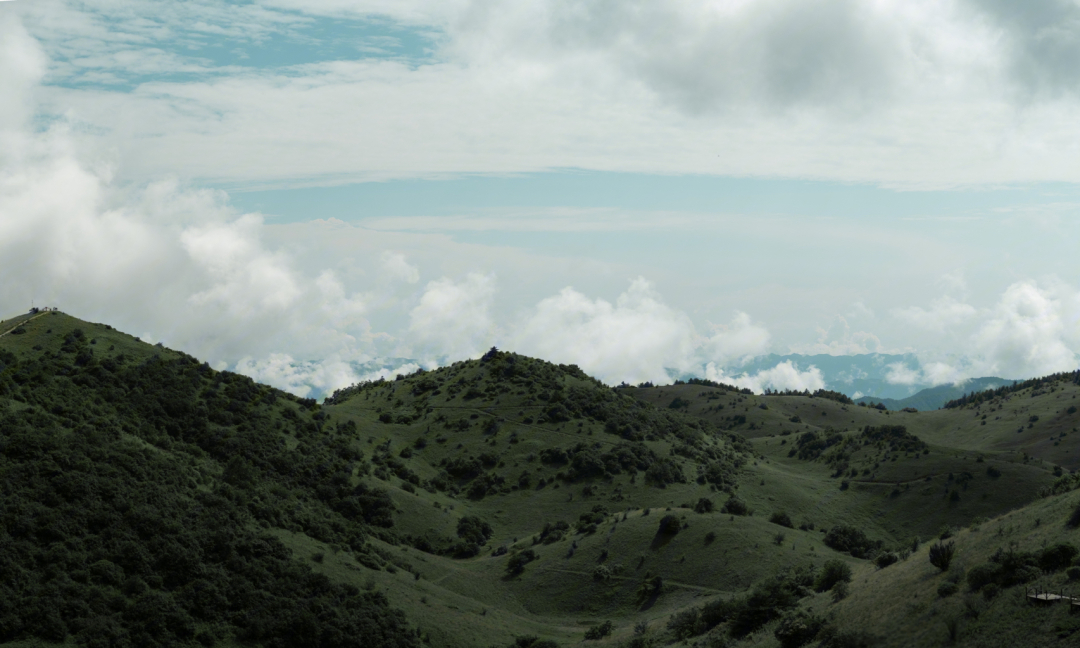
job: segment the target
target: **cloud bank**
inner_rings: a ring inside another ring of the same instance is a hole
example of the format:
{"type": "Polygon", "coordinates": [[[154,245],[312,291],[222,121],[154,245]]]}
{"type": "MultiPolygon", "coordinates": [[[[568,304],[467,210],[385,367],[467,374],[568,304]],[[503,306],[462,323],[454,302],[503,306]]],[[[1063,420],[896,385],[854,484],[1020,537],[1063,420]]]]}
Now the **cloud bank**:
{"type": "Polygon", "coordinates": [[[173,5],[131,0],[121,3],[31,2],[6,4],[21,15],[52,56],[49,86],[41,93],[51,115],[71,114],[89,133],[106,133],[125,161],[118,172],[142,180],[165,173],[245,185],[285,182],[326,184],[393,177],[429,177],[440,174],[529,172],[568,167],[636,172],[775,176],[927,186],[1078,180],[1072,145],[1080,133],[1074,116],[1080,101],[1080,76],[1074,64],[1080,38],[1080,8],[1062,0],[1034,0],[1017,5],[995,0],[820,0],[758,0],[722,3],[694,0],[577,3],[547,0],[384,3],[325,0],[234,5],[201,1],[173,5]],[[294,65],[266,66],[214,62],[215,37],[254,50],[292,35],[312,53],[333,46],[302,30],[327,18],[351,25],[386,24],[428,42],[426,54],[369,56],[363,46],[294,65]]]}

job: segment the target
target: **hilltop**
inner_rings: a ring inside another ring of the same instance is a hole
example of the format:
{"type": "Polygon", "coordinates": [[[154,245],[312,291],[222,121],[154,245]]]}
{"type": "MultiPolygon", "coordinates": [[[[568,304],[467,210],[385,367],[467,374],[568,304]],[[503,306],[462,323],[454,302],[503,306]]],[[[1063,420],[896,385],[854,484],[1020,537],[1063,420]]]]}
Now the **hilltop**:
{"type": "Polygon", "coordinates": [[[1038,566],[1045,546],[1078,541],[1065,524],[1075,503],[1078,375],[1064,374],[971,398],[933,412],[896,412],[861,406],[839,392],[757,395],[706,380],[652,388],[609,388],[572,365],[561,365],[493,349],[481,358],[341,389],[319,404],[214,368],[193,357],[60,312],[17,321],[0,341],[0,473],[4,486],[0,594],[0,642],[69,641],[84,645],[340,645],[429,646],[672,645],[687,639],[711,646],[779,646],[798,627],[816,627],[813,642],[831,645],[935,645],[945,639],[943,619],[958,617],[957,642],[983,646],[1007,618],[1049,646],[1069,628],[1014,604],[1023,584],[1060,585],[1066,577],[1062,565],[993,580],[1001,594],[979,598],[979,617],[968,616],[963,574],[956,595],[938,595],[940,583],[990,560],[1001,547],[1038,566]],[[945,534],[957,543],[957,567],[943,575],[926,560],[929,545],[945,534]]]}

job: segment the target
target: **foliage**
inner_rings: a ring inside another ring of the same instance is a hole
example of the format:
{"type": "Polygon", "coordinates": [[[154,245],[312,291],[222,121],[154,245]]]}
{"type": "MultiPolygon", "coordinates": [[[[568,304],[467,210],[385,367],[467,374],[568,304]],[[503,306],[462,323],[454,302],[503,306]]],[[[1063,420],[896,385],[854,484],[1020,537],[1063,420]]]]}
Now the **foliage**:
{"type": "Polygon", "coordinates": [[[772,391],[765,389],[764,396],[802,396],[812,398],[822,398],[835,401],[847,405],[853,405],[854,401],[849,397],[843,393],[830,390],[820,389],[816,390],[812,393],[807,390],[800,391],[794,390],[772,391]]]}
{"type": "Polygon", "coordinates": [[[731,515],[745,516],[749,513],[749,509],[745,502],[734,495],[731,495],[722,508],[723,513],[731,515]]]}
{"type": "Polygon", "coordinates": [[[989,401],[1030,388],[1038,389],[1057,382],[1065,382],[1075,384],[1080,384],[1080,371],[1053,374],[1020,382],[1014,381],[1012,385],[1007,385],[994,389],[966,394],[960,398],[947,402],[942,409],[948,409],[968,407],[974,407],[989,401]]]}
{"type": "Polygon", "coordinates": [[[514,641],[507,648],[559,648],[557,643],[551,640],[541,639],[532,635],[516,636],[514,641]]]}
{"type": "Polygon", "coordinates": [[[1071,565],[1079,550],[1074,545],[1067,543],[1059,543],[1043,549],[1039,557],[1039,566],[1042,571],[1049,573],[1055,572],[1063,570],[1071,565]]]}
{"type": "Polygon", "coordinates": [[[587,630],[585,634],[585,640],[597,640],[602,639],[608,636],[613,632],[614,628],[613,622],[609,620],[592,627],[587,630]]]}
{"type": "Polygon", "coordinates": [[[509,556],[505,570],[508,574],[513,576],[520,575],[524,570],[526,565],[530,562],[537,560],[539,557],[533,549],[526,549],[521,551],[516,551],[509,556]]]}
{"type": "Polygon", "coordinates": [[[699,498],[698,502],[694,506],[694,511],[701,514],[710,513],[715,510],[715,505],[712,500],[702,497],[704,498],[699,498]]]}
{"type": "Polygon", "coordinates": [[[883,569],[898,562],[899,558],[894,552],[883,552],[877,555],[874,561],[876,566],[880,569],[883,569]]]}
{"type": "Polygon", "coordinates": [[[845,562],[837,559],[833,559],[826,562],[823,566],[814,584],[814,590],[818,592],[824,592],[833,588],[837,583],[844,582],[850,582],[852,575],[851,567],[845,562]]]}
{"type": "Polygon", "coordinates": [[[824,544],[838,551],[850,553],[854,558],[866,558],[872,552],[880,548],[883,543],[879,540],[870,540],[863,531],[854,527],[840,525],[832,528],[824,536],[824,544]]]}
{"type": "Polygon", "coordinates": [[[259,531],[255,521],[268,521],[353,550],[358,559],[380,565],[382,559],[365,551],[369,528],[393,525],[386,494],[337,478],[353,470],[363,471],[362,456],[319,413],[243,376],[215,371],[187,356],[133,360],[121,356],[98,358],[86,336],[73,332],[64,339],[60,351],[22,360],[4,353],[0,393],[21,399],[24,409],[0,411],[0,481],[6,485],[1,504],[0,596],[8,610],[0,627],[0,642],[33,637],[59,642],[70,636],[83,645],[150,646],[191,642],[200,626],[212,626],[220,636],[271,646],[371,646],[416,646],[416,635],[380,593],[332,583],[295,558],[277,538],[259,531]],[[273,421],[287,422],[305,453],[287,453],[282,435],[270,432],[273,421]],[[212,480],[198,468],[203,457],[220,463],[221,481],[212,480]]]}
{"type": "Polygon", "coordinates": [[[794,525],[789,515],[783,511],[773,512],[769,520],[771,523],[790,528],[794,528],[794,525]]]}
{"type": "Polygon", "coordinates": [[[774,635],[783,648],[797,648],[806,644],[815,639],[825,624],[825,619],[799,609],[783,616],[774,631],[774,635]]]}
{"type": "Polygon", "coordinates": [[[955,554],[955,545],[954,541],[950,540],[945,542],[938,542],[930,546],[928,555],[930,563],[942,571],[947,571],[955,554]]]}

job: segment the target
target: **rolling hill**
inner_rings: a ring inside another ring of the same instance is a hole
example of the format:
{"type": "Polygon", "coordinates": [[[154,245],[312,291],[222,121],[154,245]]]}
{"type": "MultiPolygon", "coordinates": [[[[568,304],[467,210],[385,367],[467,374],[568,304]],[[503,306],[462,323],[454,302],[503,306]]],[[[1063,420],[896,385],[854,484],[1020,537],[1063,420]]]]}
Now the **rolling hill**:
{"type": "Polygon", "coordinates": [[[665,646],[926,645],[1012,645],[1021,636],[1044,645],[1064,645],[1077,638],[1063,606],[1024,606],[1024,586],[1066,587],[1072,555],[1053,547],[1080,544],[1070,520],[1076,517],[1080,375],[1063,373],[931,412],[892,412],[861,406],[837,392],[761,396],[702,380],[662,387],[609,388],[578,369],[493,349],[481,359],[341,389],[321,403],[302,399],[115,330],[56,312],[2,326],[0,341],[0,545],[0,644],[16,646],[69,642],[77,645],[460,646],[665,646]],[[930,546],[953,541],[957,556],[948,572],[930,565],[930,546]]]}
{"type": "Polygon", "coordinates": [[[968,380],[959,385],[940,385],[924,389],[909,397],[898,399],[863,397],[854,400],[858,403],[865,403],[869,405],[881,404],[890,410],[897,411],[907,408],[913,408],[921,411],[939,409],[943,407],[950,401],[958,399],[967,394],[990,390],[1015,383],[1014,381],[993,377],[985,377],[968,380]]]}

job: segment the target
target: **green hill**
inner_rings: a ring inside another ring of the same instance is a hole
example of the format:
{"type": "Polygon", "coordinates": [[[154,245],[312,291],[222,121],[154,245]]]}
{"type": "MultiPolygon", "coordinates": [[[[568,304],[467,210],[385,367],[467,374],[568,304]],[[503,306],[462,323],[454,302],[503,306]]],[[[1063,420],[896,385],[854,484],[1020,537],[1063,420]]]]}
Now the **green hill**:
{"type": "Polygon", "coordinates": [[[318,405],[111,329],[57,312],[0,326],[0,383],[0,545],[0,643],[11,646],[53,642],[81,645],[463,646],[668,645],[750,646],[811,645],[939,645],[953,625],[961,645],[1007,645],[997,638],[1023,636],[1051,645],[1074,637],[1060,609],[1021,606],[1023,585],[1064,586],[1062,560],[1043,572],[1045,547],[1080,542],[1065,524],[1075,505],[1077,375],[1064,374],[931,412],[889,412],[858,405],[838,393],[758,396],[706,381],[652,388],[609,388],[572,367],[493,350],[481,359],[340,390],[318,405]],[[999,592],[989,597],[960,576],[956,594],[939,596],[941,583],[991,563],[1001,547],[1012,556],[1009,571],[989,574],[999,592]],[[954,568],[942,574],[927,561],[928,544],[944,532],[958,544],[954,568]]]}
{"type": "Polygon", "coordinates": [[[908,397],[901,399],[863,397],[855,400],[871,406],[880,403],[890,410],[899,411],[905,408],[912,408],[922,411],[939,409],[943,407],[950,401],[961,398],[965,395],[995,389],[1016,382],[994,377],[969,379],[960,385],[942,385],[924,389],[908,397]]]}

